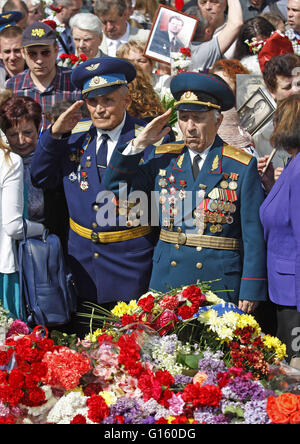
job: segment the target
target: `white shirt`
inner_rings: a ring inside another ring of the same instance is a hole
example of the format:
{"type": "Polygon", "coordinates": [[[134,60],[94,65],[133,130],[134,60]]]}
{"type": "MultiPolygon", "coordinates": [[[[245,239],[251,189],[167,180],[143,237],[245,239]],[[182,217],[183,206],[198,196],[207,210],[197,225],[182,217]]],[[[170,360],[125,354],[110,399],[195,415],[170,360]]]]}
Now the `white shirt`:
{"type": "Polygon", "coordinates": [[[99,148],[102,141],[102,137],[103,133],[108,134],[110,138],[108,139],[107,144],[108,148],[107,161],[107,165],[109,162],[112,154],[116,146],[120,136],[123,127],[125,123],[126,118],[126,114],[124,111],[124,116],[122,121],[117,127],[110,131],[100,130],[102,129],[97,129],[96,153],[97,154],[99,148]]]}
{"type": "MultiPolygon", "coordinates": [[[[12,273],[17,271],[17,252],[14,239],[22,239],[23,235],[23,206],[24,202],[23,167],[23,162],[20,156],[10,152],[10,161],[6,162],[4,151],[0,148],[0,273],[12,273]]],[[[26,220],[27,224],[27,233],[28,237],[38,236],[42,234],[43,230],[43,225],[39,223],[33,222],[26,220]]]]}
{"type": "Polygon", "coordinates": [[[193,164],[194,157],[199,154],[201,157],[198,162],[199,172],[203,166],[204,163],[212,145],[212,144],[202,152],[198,152],[193,150],[189,148],[188,149],[191,161],[191,164],[193,164]]]}
{"type": "Polygon", "coordinates": [[[113,57],[117,56],[116,55],[116,52],[120,45],[128,42],[130,34],[130,26],[128,22],[127,21],[127,25],[125,34],[118,39],[111,39],[106,36],[107,48],[107,55],[113,57]]]}

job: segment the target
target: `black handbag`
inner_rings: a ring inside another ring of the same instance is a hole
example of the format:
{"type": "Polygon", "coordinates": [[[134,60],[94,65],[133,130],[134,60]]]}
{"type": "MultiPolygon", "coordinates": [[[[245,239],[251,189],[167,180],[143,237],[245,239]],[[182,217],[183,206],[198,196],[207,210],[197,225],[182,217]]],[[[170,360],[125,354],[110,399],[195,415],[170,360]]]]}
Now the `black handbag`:
{"type": "Polygon", "coordinates": [[[33,237],[27,238],[27,225],[24,219],[23,228],[23,240],[19,242],[18,251],[19,270],[20,296],[25,311],[22,315],[23,320],[30,325],[57,326],[67,324],[71,319],[72,315],[76,310],[77,292],[71,276],[67,269],[60,240],[56,234],[50,234],[46,228],[41,237],[33,237]]]}

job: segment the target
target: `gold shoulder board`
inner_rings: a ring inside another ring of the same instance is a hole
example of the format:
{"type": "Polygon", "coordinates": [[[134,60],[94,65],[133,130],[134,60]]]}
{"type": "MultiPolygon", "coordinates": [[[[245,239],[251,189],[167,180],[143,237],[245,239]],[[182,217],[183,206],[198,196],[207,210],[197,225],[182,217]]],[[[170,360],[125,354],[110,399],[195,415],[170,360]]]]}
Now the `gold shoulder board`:
{"type": "Polygon", "coordinates": [[[79,121],[73,129],[72,132],[72,134],[81,132],[85,132],[89,130],[92,124],[92,122],[91,120],[87,120],[85,121],[79,121]]]}
{"type": "Polygon", "coordinates": [[[225,156],[233,159],[246,165],[248,165],[250,162],[253,156],[250,154],[246,152],[241,149],[234,147],[230,145],[224,145],[223,150],[223,156],[225,156]]]}
{"type": "Polygon", "coordinates": [[[163,154],[167,153],[172,154],[180,154],[185,145],[184,143],[179,143],[181,144],[175,143],[167,143],[169,144],[164,144],[157,147],[155,151],[155,154],[163,154]]]}

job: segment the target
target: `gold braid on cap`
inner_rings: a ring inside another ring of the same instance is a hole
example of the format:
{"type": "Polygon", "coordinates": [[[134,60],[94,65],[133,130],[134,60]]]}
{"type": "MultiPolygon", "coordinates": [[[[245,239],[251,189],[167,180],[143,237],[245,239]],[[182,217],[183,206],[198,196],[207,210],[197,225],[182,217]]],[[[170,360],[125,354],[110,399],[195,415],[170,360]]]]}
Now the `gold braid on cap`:
{"type": "Polygon", "coordinates": [[[185,103],[189,103],[203,105],[213,108],[217,109],[221,109],[221,106],[216,104],[210,103],[212,102],[207,102],[199,101],[197,95],[190,91],[186,91],[180,98],[180,100],[174,103],[174,107],[175,107],[180,104],[185,103]]]}

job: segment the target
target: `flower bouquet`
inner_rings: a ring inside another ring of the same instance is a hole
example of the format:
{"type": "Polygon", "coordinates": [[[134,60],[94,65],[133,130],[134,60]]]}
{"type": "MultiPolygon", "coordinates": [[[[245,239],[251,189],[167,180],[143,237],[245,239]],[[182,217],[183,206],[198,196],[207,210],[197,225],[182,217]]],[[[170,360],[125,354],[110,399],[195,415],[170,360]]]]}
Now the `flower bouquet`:
{"type": "Polygon", "coordinates": [[[58,62],[59,67],[60,66],[70,68],[72,69],[76,67],[81,63],[87,60],[88,60],[86,55],[84,54],[80,54],[77,56],[74,54],[69,54],[63,53],[65,54],[62,54],[58,57],[62,60],[58,62]]]}
{"type": "Polygon", "coordinates": [[[191,63],[191,52],[190,48],[186,48],[182,47],[183,48],[180,48],[179,52],[172,52],[170,53],[171,63],[171,74],[174,75],[184,72],[187,72],[189,67],[191,63]]]}

